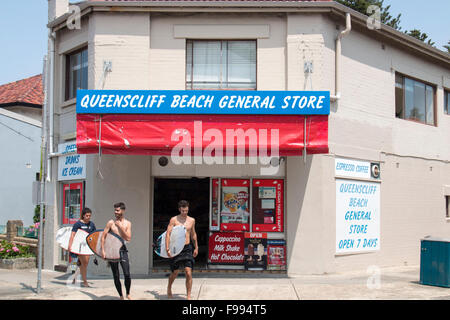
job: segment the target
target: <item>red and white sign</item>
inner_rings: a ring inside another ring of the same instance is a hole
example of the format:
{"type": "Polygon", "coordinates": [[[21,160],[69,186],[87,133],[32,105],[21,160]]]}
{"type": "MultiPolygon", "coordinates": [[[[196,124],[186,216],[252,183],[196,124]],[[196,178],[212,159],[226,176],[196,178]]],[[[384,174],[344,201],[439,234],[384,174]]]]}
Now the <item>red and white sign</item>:
{"type": "Polygon", "coordinates": [[[244,264],[244,233],[236,232],[232,232],[226,233],[218,232],[216,233],[211,233],[209,239],[209,243],[208,262],[212,264],[244,264]]]}
{"type": "Polygon", "coordinates": [[[249,206],[249,201],[250,179],[222,179],[222,188],[220,220],[220,231],[250,231],[249,206]]]}
{"type": "Polygon", "coordinates": [[[281,179],[253,179],[253,226],[252,231],[261,232],[283,232],[284,228],[284,181],[281,179]]]}
{"type": "Polygon", "coordinates": [[[213,231],[219,231],[220,227],[219,226],[219,201],[218,203],[220,187],[219,186],[219,179],[212,179],[212,206],[210,222],[210,230],[213,231]]]}
{"type": "Polygon", "coordinates": [[[244,232],[245,238],[254,239],[267,239],[267,233],[255,232],[244,232]]]}

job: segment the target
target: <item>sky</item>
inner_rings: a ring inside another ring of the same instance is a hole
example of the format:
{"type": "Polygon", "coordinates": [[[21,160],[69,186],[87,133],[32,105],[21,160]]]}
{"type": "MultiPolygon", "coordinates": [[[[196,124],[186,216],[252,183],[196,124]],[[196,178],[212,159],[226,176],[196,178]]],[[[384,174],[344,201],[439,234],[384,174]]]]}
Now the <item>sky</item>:
{"type": "MultiPolygon", "coordinates": [[[[33,76],[43,72],[43,59],[47,52],[47,40],[48,32],[46,27],[47,21],[47,0],[1,0],[0,9],[0,42],[3,47],[0,51],[0,85],[33,76]]],[[[416,28],[424,32],[435,42],[437,49],[445,50],[442,46],[447,44],[450,39],[450,0],[385,0],[384,5],[391,5],[390,11],[392,16],[396,17],[398,13],[402,13],[400,24],[402,31],[409,30],[416,28]]]]}

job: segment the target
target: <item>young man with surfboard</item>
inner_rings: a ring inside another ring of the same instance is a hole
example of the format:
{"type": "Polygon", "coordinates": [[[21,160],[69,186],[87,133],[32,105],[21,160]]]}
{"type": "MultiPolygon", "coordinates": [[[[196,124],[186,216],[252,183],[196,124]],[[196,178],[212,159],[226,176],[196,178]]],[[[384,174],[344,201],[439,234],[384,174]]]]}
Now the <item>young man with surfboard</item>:
{"type": "MultiPolygon", "coordinates": [[[[96,230],[95,224],[91,221],[90,221],[92,213],[93,212],[87,207],[82,210],[81,219],[73,225],[71,234],[68,246],[68,251],[71,252],[73,242],[75,235],[79,229],[86,231],[88,234],[96,230]]],[[[90,256],[88,255],[78,255],[71,253],[71,257],[75,258],[78,257],[80,272],[82,276],[83,282],[81,286],[86,287],[90,287],[87,281],[87,267],[89,262],[90,256]]],[[[75,278],[72,282],[75,283],[75,278]]]]}
{"type": "MultiPolygon", "coordinates": [[[[101,243],[102,256],[104,260],[106,257],[104,245],[106,236],[108,232],[112,232],[120,236],[125,242],[129,242],[131,239],[131,222],[124,218],[125,209],[125,204],[121,202],[114,204],[114,208],[115,220],[112,219],[108,221],[102,235],[101,243]]],[[[119,268],[119,264],[120,262],[124,276],[127,299],[131,300],[130,292],[131,282],[129,261],[126,247],[125,244],[120,249],[120,261],[109,261],[109,264],[112,270],[115,286],[119,294],[121,300],[124,300],[120,279],[119,268]]]]}
{"type": "Polygon", "coordinates": [[[191,300],[192,278],[192,272],[194,265],[194,259],[198,254],[198,248],[197,237],[195,229],[195,219],[188,216],[189,204],[186,200],[180,200],[178,206],[179,214],[171,218],[167,229],[166,242],[166,249],[168,257],[171,258],[170,267],[172,272],[169,277],[167,293],[169,298],[172,298],[172,285],[179,272],[179,267],[184,267],[186,279],[187,300],[191,300]],[[185,227],[186,231],[185,245],[182,251],[176,256],[172,258],[169,246],[171,233],[173,228],[180,225],[185,227]]]}

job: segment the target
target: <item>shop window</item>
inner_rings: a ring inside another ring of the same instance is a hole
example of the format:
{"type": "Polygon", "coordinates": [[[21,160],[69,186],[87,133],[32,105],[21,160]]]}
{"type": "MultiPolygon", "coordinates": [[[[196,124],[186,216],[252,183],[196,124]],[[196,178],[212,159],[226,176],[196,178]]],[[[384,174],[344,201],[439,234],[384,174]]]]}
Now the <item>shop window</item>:
{"type": "Polygon", "coordinates": [[[431,125],[435,125],[435,87],[425,83],[407,77],[397,73],[396,76],[395,92],[396,110],[396,117],[399,118],[418,122],[431,125]]]}
{"type": "Polygon", "coordinates": [[[83,185],[82,181],[77,183],[63,184],[63,200],[62,225],[73,224],[80,219],[81,209],[83,206],[83,185]]]}
{"type": "Polygon", "coordinates": [[[186,89],[237,89],[256,90],[256,41],[220,41],[198,40],[187,40],[186,49],[186,89]]]}
{"type": "Polygon", "coordinates": [[[236,269],[286,271],[286,242],[284,238],[284,179],[260,179],[256,178],[244,179],[212,178],[210,188],[211,210],[208,246],[208,268],[215,269],[236,269]]]}
{"type": "Polygon", "coordinates": [[[444,90],[444,113],[448,115],[450,115],[450,91],[448,90],[444,90]]]}
{"type": "Polygon", "coordinates": [[[446,218],[450,219],[450,196],[446,196],[445,199],[446,197],[446,218]]]}
{"type": "Polygon", "coordinates": [[[69,100],[75,98],[77,93],[77,89],[88,89],[88,51],[86,47],[73,53],[66,55],[65,95],[65,100],[69,100]]]}

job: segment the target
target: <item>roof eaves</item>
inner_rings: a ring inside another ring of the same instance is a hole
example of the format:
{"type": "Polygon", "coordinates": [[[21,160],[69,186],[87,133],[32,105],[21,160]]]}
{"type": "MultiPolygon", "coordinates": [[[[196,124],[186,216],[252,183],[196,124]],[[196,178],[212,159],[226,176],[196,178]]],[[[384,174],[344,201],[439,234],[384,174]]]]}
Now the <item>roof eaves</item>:
{"type": "MultiPolygon", "coordinates": [[[[344,5],[333,1],[273,1],[262,0],[258,1],[240,0],[231,1],[197,0],[184,1],[182,0],[156,0],[154,1],[87,1],[79,3],[82,16],[93,11],[116,11],[135,10],[139,8],[148,8],[154,11],[166,9],[189,8],[193,9],[197,8],[203,11],[222,9],[222,10],[234,8],[239,10],[246,9],[253,10],[257,9],[263,11],[267,9],[276,9],[288,12],[312,11],[322,12],[327,11],[337,15],[343,16],[347,13],[352,14],[352,24],[356,22],[359,26],[367,26],[367,16],[344,5]]],[[[365,30],[373,32],[382,37],[390,40],[401,46],[405,46],[410,49],[427,57],[438,61],[450,70],[450,54],[438,49],[402,32],[384,24],[381,24],[381,29],[377,30],[370,30],[366,27],[365,30]]],[[[50,22],[47,26],[54,29],[62,28],[64,23],[70,15],[70,12],[50,22]]]]}
{"type": "MultiPolygon", "coordinates": [[[[259,1],[249,0],[189,0],[156,0],[152,1],[87,1],[79,3],[80,10],[82,16],[94,10],[102,11],[106,8],[106,11],[120,11],[143,8],[148,8],[156,11],[157,10],[183,8],[200,8],[204,11],[209,9],[211,10],[231,8],[235,8],[240,11],[245,8],[252,9],[278,8],[287,10],[290,9],[330,9],[330,4],[335,3],[332,1],[304,1],[300,0],[286,1],[262,0],[259,1]]],[[[48,28],[59,28],[65,23],[67,19],[73,13],[67,13],[46,24],[48,28]]]]}
{"type": "Polygon", "coordinates": [[[338,10],[337,15],[340,10],[342,16],[349,12],[352,16],[352,24],[357,23],[365,30],[373,34],[374,32],[385,38],[387,38],[411,49],[416,50],[429,55],[447,64],[447,67],[450,68],[450,54],[436,48],[424,42],[382,23],[381,28],[372,30],[367,28],[367,21],[369,17],[363,14],[337,2],[333,2],[333,7],[338,10]]]}

